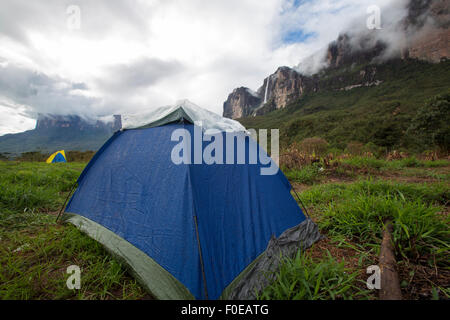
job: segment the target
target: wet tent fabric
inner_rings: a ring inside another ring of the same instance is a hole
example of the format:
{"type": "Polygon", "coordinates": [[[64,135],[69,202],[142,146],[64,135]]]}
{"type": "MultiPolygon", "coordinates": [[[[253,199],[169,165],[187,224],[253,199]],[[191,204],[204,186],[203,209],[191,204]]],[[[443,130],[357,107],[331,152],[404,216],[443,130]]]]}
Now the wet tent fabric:
{"type": "MultiPolygon", "coordinates": [[[[238,164],[230,165],[212,164],[174,164],[171,159],[172,150],[180,141],[171,141],[173,130],[184,129],[190,134],[184,137],[191,140],[190,146],[194,150],[194,124],[178,122],[150,128],[119,131],[99,150],[78,179],[78,187],[66,208],[66,212],[81,216],[107,229],[148,256],[184,286],[197,299],[217,299],[228,285],[256,258],[265,250],[272,235],[277,237],[284,231],[303,222],[305,217],[290,193],[291,186],[281,171],[274,175],[260,175],[261,164],[238,164]]],[[[246,154],[259,146],[253,140],[246,138],[246,154]]],[[[206,148],[209,142],[203,142],[202,149],[206,148]]],[[[225,142],[225,133],[221,133],[225,142]]]]}
{"type": "Polygon", "coordinates": [[[66,162],[66,159],[64,150],[60,150],[52,154],[46,161],[48,163],[66,162]]]}

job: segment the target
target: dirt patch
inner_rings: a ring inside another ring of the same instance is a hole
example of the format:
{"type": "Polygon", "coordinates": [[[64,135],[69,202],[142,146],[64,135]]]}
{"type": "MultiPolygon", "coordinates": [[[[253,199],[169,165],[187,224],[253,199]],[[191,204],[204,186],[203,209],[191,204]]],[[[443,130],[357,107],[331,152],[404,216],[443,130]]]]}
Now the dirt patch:
{"type": "Polygon", "coordinates": [[[326,238],[321,240],[316,243],[308,250],[308,254],[310,254],[314,260],[321,260],[326,252],[329,251],[332,256],[336,261],[340,262],[344,261],[345,266],[350,269],[355,270],[359,269],[358,260],[358,253],[355,249],[339,247],[328,238],[326,238]]]}
{"type": "Polygon", "coordinates": [[[54,216],[58,216],[58,215],[60,211],[59,210],[57,211],[51,211],[41,212],[43,213],[54,216]]]}
{"type": "Polygon", "coordinates": [[[294,182],[291,181],[291,184],[294,190],[298,193],[305,191],[317,185],[336,184],[342,184],[340,183],[348,184],[352,183],[356,181],[356,179],[350,180],[352,179],[346,179],[332,178],[328,179],[328,177],[326,180],[321,183],[311,185],[294,182]]]}
{"type": "Polygon", "coordinates": [[[432,288],[434,287],[440,299],[449,299],[438,287],[449,289],[450,285],[450,270],[446,270],[443,268],[437,268],[428,266],[413,264],[405,262],[398,263],[399,275],[402,286],[402,294],[404,299],[413,300],[429,300],[433,298],[432,288]]]}
{"type": "Polygon", "coordinates": [[[390,173],[382,173],[378,175],[377,176],[381,179],[386,180],[390,180],[398,182],[409,183],[416,183],[420,184],[427,183],[436,183],[440,180],[430,177],[405,176],[398,172],[392,172],[390,173]]]}

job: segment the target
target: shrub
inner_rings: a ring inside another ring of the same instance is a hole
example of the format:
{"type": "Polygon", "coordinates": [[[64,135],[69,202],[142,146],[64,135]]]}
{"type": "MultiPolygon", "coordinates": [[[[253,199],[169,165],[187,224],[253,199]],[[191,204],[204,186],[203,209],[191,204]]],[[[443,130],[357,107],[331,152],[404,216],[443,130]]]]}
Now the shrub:
{"type": "Polygon", "coordinates": [[[329,154],[333,155],[333,157],[336,157],[342,155],[343,153],[342,149],[340,149],[336,147],[331,147],[333,148],[329,148],[328,151],[329,154]]]}
{"type": "Polygon", "coordinates": [[[384,155],[385,151],[383,147],[378,146],[372,142],[368,142],[368,143],[364,145],[363,150],[364,153],[370,153],[374,155],[375,157],[379,157],[383,155],[384,155]]]}
{"type": "Polygon", "coordinates": [[[95,153],[95,151],[70,151],[66,152],[67,161],[70,162],[88,162],[91,160],[95,153]]]}
{"type": "Polygon", "coordinates": [[[312,154],[321,156],[325,154],[327,151],[328,146],[328,142],[324,139],[317,137],[313,137],[311,138],[307,138],[303,140],[300,144],[300,150],[308,154],[312,155],[312,154]]]}
{"type": "Polygon", "coordinates": [[[353,141],[347,144],[346,151],[349,153],[353,155],[360,155],[362,154],[364,150],[363,149],[364,145],[362,143],[353,141]]]}
{"type": "Polygon", "coordinates": [[[431,99],[422,107],[418,110],[409,127],[406,132],[417,149],[432,148],[437,146],[446,151],[450,150],[450,93],[436,96],[431,99]]]}
{"type": "Polygon", "coordinates": [[[49,155],[44,154],[38,151],[34,151],[32,152],[25,152],[20,155],[17,159],[18,161],[22,161],[41,162],[46,161],[49,155]]]}

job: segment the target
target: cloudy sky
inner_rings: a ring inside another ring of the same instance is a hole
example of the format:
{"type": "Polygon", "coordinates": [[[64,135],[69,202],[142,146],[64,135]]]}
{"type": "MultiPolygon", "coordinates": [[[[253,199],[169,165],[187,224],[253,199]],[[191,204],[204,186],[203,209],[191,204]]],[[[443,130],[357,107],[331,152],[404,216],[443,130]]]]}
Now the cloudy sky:
{"type": "Polygon", "coordinates": [[[367,7],[377,5],[383,10],[400,0],[187,0],[169,0],[2,0],[0,6],[0,135],[34,128],[37,113],[96,115],[106,115],[116,113],[133,113],[170,104],[184,98],[221,115],[224,101],[235,87],[246,86],[255,90],[262,85],[263,79],[282,65],[293,66],[323,48],[338,36],[338,32],[351,28],[365,28],[367,17],[367,7]]]}

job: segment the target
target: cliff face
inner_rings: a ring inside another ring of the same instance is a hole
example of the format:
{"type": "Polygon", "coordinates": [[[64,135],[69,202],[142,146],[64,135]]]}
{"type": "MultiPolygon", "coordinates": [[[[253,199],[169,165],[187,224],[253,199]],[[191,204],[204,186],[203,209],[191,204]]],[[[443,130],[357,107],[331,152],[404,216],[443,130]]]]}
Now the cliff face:
{"type": "Polygon", "coordinates": [[[421,1],[411,1],[408,9],[408,15],[404,22],[404,27],[410,39],[408,45],[403,56],[437,63],[443,59],[450,58],[450,32],[449,28],[450,22],[450,0],[423,0],[421,1]],[[417,32],[420,27],[422,29],[417,32]]]}
{"type": "Polygon", "coordinates": [[[329,76],[329,71],[354,64],[365,64],[381,54],[385,50],[385,45],[380,42],[369,48],[371,39],[363,38],[359,39],[359,44],[360,50],[353,50],[351,46],[351,42],[348,35],[341,35],[338,39],[329,45],[326,58],[328,65],[327,69],[320,75],[308,76],[302,74],[292,68],[284,66],[279,68],[272,74],[268,77],[264,79],[262,86],[258,89],[256,93],[247,88],[241,87],[234,90],[228,97],[223,106],[223,116],[234,119],[251,116],[262,115],[274,110],[285,108],[289,103],[302,98],[305,94],[325,89],[338,90],[350,90],[357,87],[378,85],[381,81],[376,78],[376,66],[367,66],[360,70],[358,76],[347,77],[340,75],[329,76]]]}
{"type": "Polygon", "coordinates": [[[351,39],[348,34],[343,34],[338,37],[338,39],[329,44],[326,57],[328,68],[338,68],[344,65],[353,64],[361,64],[366,63],[381,55],[387,47],[380,41],[375,41],[368,35],[363,35],[357,39],[351,39]],[[359,49],[355,49],[356,46],[359,49]]]}
{"type": "Polygon", "coordinates": [[[258,89],[258,93],[262,98],[263,103],[271,101],[275,108],[276,109],[283,108],[289,103],[299,98],[305,91],[313,89],[313,81],[309,78],[302,75],[293,69],[288,67],[281,67],[276,70],[276,72],[265,79],[263,85],[258,89]]]}
{"type": "Polygon", "coordinates": [[[260,96],[256,93],[245,87],[241,87],[233,90],[229,95],[223,106],[224,110],[223,116],[234,119],[248,116],[252,115],[253,109],[261,104],[261,100],[260,96]]]}
{"type": "Polygon", "coordinates": [[[377,78],[377,67],[375,63],[389,59],[403,59],[410,58],[435,63],[450,58],[450,33],[449,29],[450,19],[449,11],[450,0],[411,0],[408,5],[408,15],[396,27],[406,40],[404,47],[393,49],[389,45],[376,37],[376,33],[365,30],[358,34],[342,34],[336,40],[329,44],[324,58],[327,66],[319,73],[312,76],[306,76],[289,67],[279,67],[275,73],[264,79],[263,85],[258,89],[256,95],[246,88],[235,89],[225,102],[223,115],[233,119],[250,116],[261,115],[274,110],[286,107],[290,102],[300,99],[308,92],[315,92],[319,90],[350,90],[358,87],[379,85],[383,80],[377,78]],[[358,74],[346,74],[339,71],[353,69],[355,66],[363,66],[358,74]]]}
{"type": "MultiPolygon", "coordinates": [[[[401,21],[397,27],[406,40],[405,46],[389,57],[393,58],[411,58],[436,63],[446,59],[450,58],[450,15],[449,11],[450,5],[450,0],[411,0],[407,7],[408,13],[406,17],[401,21]]],[[[329,68],[337,68],[345,65],[371,62],[378,57],[381,57],[387,48],[387,45],[380,40],[376,40],[369,31],[369,33],[362,33],[352,38],[347,34],[340,35],[337,40],[331,43],[328,47],[326,59],[329,68]]]]}
{"type": "Polygon", "coordinates": [[[276,72],[265,78],[263,84],[256,92],[252,92],[249,88],[242,87],[235,89],[224,103],[224,116],[230,118],[235,119],[243,117],[257,115],[265,113],[268,109],[273,110],[283,108],[289,103],[297,99],[307,91],[315,89],[314,85],[314,81],[310,78],[302,75],[293,69],[288,67],[279,67],[276,72]]]}

